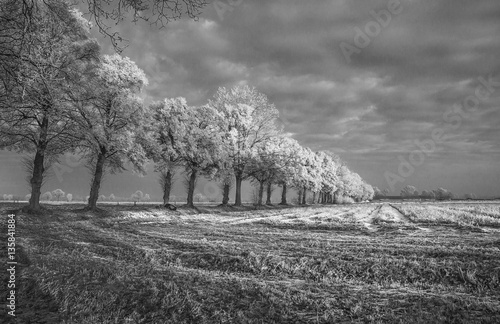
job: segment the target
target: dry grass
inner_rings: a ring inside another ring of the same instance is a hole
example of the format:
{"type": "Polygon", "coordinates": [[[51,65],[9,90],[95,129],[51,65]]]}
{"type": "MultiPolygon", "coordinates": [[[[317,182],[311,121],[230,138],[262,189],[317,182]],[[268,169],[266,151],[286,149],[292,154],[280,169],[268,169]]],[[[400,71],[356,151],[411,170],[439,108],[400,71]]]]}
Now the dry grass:
{"type": "Polygon", "coordinates": [[[445,204],[422,205],[412,204],[402,204],[395,208],[397,208],[413,222],[436,224],[448,224],[466,226],[477,226],[500,227],[500,206],[491,204],[485,205],[445,204]]]}
{"type": "MultiPolygon", "coordinates": [[[[82,212],[77,205],[52,206],[42,215],[18,215],[17,239],[22,248],[18,254],[23,264],[18,299],[19,311],[18,320],[36,319],[48,323],[382,323],[500,323],[500,234],[495,222],[485,221],[499,206],[488,206],[478,211],[467,205],[395,205],[396,209],[388,205],[366,204],[362,205],[252,210],[208,207],[197,210],[181,209],[176,213],[153,208],[105,207],[101,213],[82,212]],[[461,212],[476,215],[475,228],[462,226],[461,212]],[[435,215],[432,222],[429,213],[435,215]]],[[[3,218],[7,205],[1,205],[3,218]]]]}

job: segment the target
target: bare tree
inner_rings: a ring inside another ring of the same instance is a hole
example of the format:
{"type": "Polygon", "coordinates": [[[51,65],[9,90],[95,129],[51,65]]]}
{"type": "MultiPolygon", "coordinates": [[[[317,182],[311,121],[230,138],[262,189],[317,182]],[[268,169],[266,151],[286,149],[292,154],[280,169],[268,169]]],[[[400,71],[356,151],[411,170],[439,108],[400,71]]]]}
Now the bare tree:
{"type": "Polygon", "coordinates": [[[88,4],[88,11],[92,19],[98,27],[100,32],[108,37],[111,41],[114,47],[119,51],[123,49],[121,42],[125,41],[118,32],[112,30],[111,25],[115,25],[121,23],[132,14],[131,22],[136,22],[140,19],[156,25],[162,29],[168,22],[180,19],[184,14],[190,18],[197,20],[203,9],[208,3],[206,0],[118,0],[112,1],[114,5],[110,6],[110,0],[80,0],[80,2],[88,4]]]}

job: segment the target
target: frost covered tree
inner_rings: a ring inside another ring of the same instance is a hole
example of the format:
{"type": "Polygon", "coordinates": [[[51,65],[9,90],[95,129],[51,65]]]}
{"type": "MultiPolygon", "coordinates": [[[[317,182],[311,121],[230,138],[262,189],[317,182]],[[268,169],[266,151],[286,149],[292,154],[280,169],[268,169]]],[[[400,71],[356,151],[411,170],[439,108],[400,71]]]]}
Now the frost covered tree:
{"type": "Polygon", "coordinates": [[[51,201],[53,197],[52,198],[52,193],[49,191],[45,192],[41,197],[41,200],[44,201],[51,201]]]}
{"type": "Polygon", "coordinates": [[[219,113],[209,106],[200,106],[202,107],[190,108],[187,112],[188,118],[182,121],[185,123],[180,125],[185,128],[185,135],[180,139],[180,144],[177,148],[182,162],[189,177],[188,182],[187,206],[194,207],[194,194],[197,177],[201,175],[206,176],[213,180],[224,158],[220,144],[222,140],[220,131],[218,127],[220,118],[219,113]]]}
{"type": "Polygon", "coordinates": [[[242,206],[241,193],[242,181],[248,178],[247,167],[257,152],[257,147],[270,138],[277,135],[276,119],[279,114],[274,105],[270,103],[265,95],[260,93],[254,88],[245,85],[243,86],[236,86],[229,90],[225,88],[219,88],[213,99],[209,101],[209,105],[218,111],[224,122],[223,126],[221,130],[224,134],[221,144],[226,155],[228,164],[232,169],[235,179],[235,206],[242,206]]]}
{"type": "Polygon", "coordinates": [[[441,188],[437,188],[439,189],[433,190],[433,192],[436,200],[449,200],[453,199],[454,195],[449,191],[447,189],[441,188]]]}
{"type": "Polygon", "coordinates": [[[292,185],[299,167],[300,160],[299,155],[302,149],[299,143],[295,140],[291,138],[283,136],[279,136],[277,144],[279,153],[276,157],[275,164],[276,162],[275,171],[276,171],[275,178],[275,184],[282,186],[280,205],[287,205],[287,190],[292,185]]]}
{"type": "Polygon", "coordinates": [[[266,204],[270,205],[271,203],[272,186],[277,180],[280,174],[280,169],[282,165],[280,162],[282,157],[287,152],[284,152],[283,138],[278,136],[267,139],[255,148],[256,152],[253,158],[249,161],[246,172],[249,177],[251,177],[257,188],[256,198],[255,201],[257,205],[262,205],[264,192],[266,189],[267,195],[266,204]]]}
{"type": "Polygon", "coordinates": [[[140,201],[143,199],[144,195],[142,191],[141,190],[137,190],[136,192],[131,195],[131,199],[134,203],[134,206],[140,201]]]}
{"type": "Polygon", "coordinates": [[[93,176],[91,184],[89,199],[87,208],[95,209],[103,176],[106,170],[113,172],[120,172],[126,169],[126,163],[131,163],[138,171],[143,172],[143,166],[146,161],[145,151],[136,139],[141,134],[142,124],[149,112],[138,95],[148,82],[144,73],[131,59],[115,54],[102,56],[99,62],[86,78],[86,87],[81,91],[86,93],[85,97],[91,98],[77,105],[73,117],[78,126],[78,130],[81,135],[79,146],[83,153],[93,176]]]}
{"type": "Polygon", "coordinates": [[[173,99],[165,99],[164,101],[153,103],[150,107],[151,114],[147,124],[145,136],[141,142],[149,158],[155,162],[155,171],[160,173],[159,177],[159,181],[163,194],[163,205],[170,203],[170,196],[174,181],[176,170],[181,164],[181,157],[177,148],[180,144],[181,137],[177,133],[179,130],[179,123],[178,116],[182,114],[187,105],[184,98],[177,98],[173,99]]]}
{"type": "Polygon", "coordinates": [[[332,153],[328,151],[321,151],[316,153],[318,159],[321,164],[321,187],[319,193],[319,202],[326,203],[327,197],[332,196],[337,189],[339,179],[337,175],[337,170],[340,165],[340,160],[337,156],[332,153]]]}
{"type": "Polygon", "coordinates": [[[469,194],[465,194],[464,197],[466,199],[470,200],[477,199],[477,196],[473,193],[467,193],[469,194]]]}
{"type": "Polygon", "coordinates": [[[74,196],[70,193],[69,192],[66,196],[67,201],[70,202],[72,201],[73,197],[74,196]]]}
{"type": "Polygon", "coordinates": [[[335,191],[333,199],[336,203],[343,202],[347,197],[347,201],[351,200],[356,201],[362,201],[363,199],[365,183],[358,173],[352,172],[345,164],[340,166],[337,170],[337,175],[339,179],[338,189],[335,191]]]}
{"type": "Polygon", "coordinates": [[[400,194],[402,198],[408,198],[417,197],[419,196],[418,191],[415,186],[407,185],[402,189],[400,194]]]}
{"type": "Polygon", "coordinates": [[[362,187],[363,191],[361,199],[363,201],[369,201],[373,200],[375,193],[373,187],[367,183],[363,181],[362,187]]]}
{"type": "Polygon", "coordinates": [[[384,190],[382,190],[377,187],[373,187],[374,193],[374,198],[376,199],[380,199],[386,197],[386,191],[384,190]]]}
{"type": "Polygon", "coordinates": [[[224,159],[222,152],[220,126],[222,122],[222,116],[211,106],[190,107],[184,98],[166,99],[160,103],[156,103],[151,106],[152,117],[147,128],[146,136],[142,144],[148,154],[156,163],[156,170],[162,172],[164,197],[164,204],[168,203],[175,167],[180,165],[184,166],[186,173],[187,205],[193,207],[196,182],[199,176],[206,176],[213,178],[224,159]]]}
{"type": "Polygon", "coordinates": [[[421,193],[420,197],[423,199],[430,199],[434,198],[432,192],[427,190],[423,190],[421,193]]]}
{"type": "Polygon", "coordinates": [[[306,204],[308,190],[315,192],[319,191],[322,182],[321,173],[321,162],[313,151],[309,148],[302,148],[298,153],[298,159],[295,173],[292,180],[293,185],[297,190],[299,194],[298,203],[302,205],[306,204]]]}
{"type": "Polygon", "coordinates": [[[39,203],[46,162],[73,148],[75,143],[74,122],[67,114],[74,102],[67,95],[67,89],[79,80],[79,74],[83,66],[98,56],[99,48],[95,40],[89,38],[87,21],[81,17],[78,11],[72,9],[63,1],[47,1],[27,0],[25,1],[0,1],[0,10],[0,148],[6,148],[20,152],[29,152],[33,154],[32,173],[30,180],[31,194],[28,211],[40,211],[39,203]]]}
{"type": "Polygon", "coordinates": [[[52,191],[52,197],[57,200],[55,201],[61,201],[59,200],[65,197],[65,193],[64,191],[60,189],[55,189],[57,190],[52,191]]]}
{"type": "Polygon", "coordinates": [[[202,202],[205,198],[205,196],[203,194],[199,193],[198,193],[194,195],[194,199],[198,202],[202,202]]]}

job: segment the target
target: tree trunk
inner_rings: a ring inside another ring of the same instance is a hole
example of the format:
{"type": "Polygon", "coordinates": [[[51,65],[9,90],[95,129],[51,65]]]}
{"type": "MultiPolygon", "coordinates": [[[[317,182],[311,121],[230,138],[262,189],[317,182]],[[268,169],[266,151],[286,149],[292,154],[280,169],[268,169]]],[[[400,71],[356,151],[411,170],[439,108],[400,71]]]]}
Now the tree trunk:
{"type": "Polygon", "coordinates": [[[43,181],[44,165],[44,153],[37,150],[34,161],[32,177],[30,180],[31,186],[31,196],[29,202],[29,211],[40,211],[40,203],[41,189],[43,181]]]}
{"type": "Polygon", "coordinates": [[[171,189],[172,185],[172,181],[173,175],[170,169],[169,169],[165,175],[163,181],[164,179],[163,188],[163,203],[164,205],[169,204],[171,189]]]}
{"type": "Polygon", "coordinates": [[[235,176],[236,180],[235,206],[242,206],[241,194],[242,178],[242,172],[236,172],[235,176]]]}
{"type": "Polygon", "coordinates": [[[96,209],[96,204],[99,196],[99,192],[103,174],[104,169],[106,149],[102,146],[98,155],[91,187],[88,203],[88,208],[93,210],[96,209]]]}
{"type": "Polygon", "coordinates": [[[272,183],[270,182],[268,182],[267,187],[267,192],[266,205],[272,205],[271,197],[272,195],[272,183]]]}
{"type": "Polygon", "coordinates": [[[222,204],[223,206],[227,206],[229,202],[230,186],[230,184],[225,183],[223,186],[223,197],[222,204]]]}
{"type": "Polygon", "coordinates": [[[298,204],[301,205],[302,203],[302,191],[300,188],[298,191],[298,204]]]}
{"type": "Polygon", "coordinates": [[[47,140],[48,126],[49,120],[47,116],[44,116],[41,124],[40,131],[40,138],[38,142],[37,149],[35,156],[33,167],[33,171],[32,176],[30,180],[31,188],[31,195],[29,203],[29,211],[41,211],[40,202],[41,190],[43,182],[44,170],[45,172],[44,165],[45,152],[47,145],[47,140]]]}
{"type": "Polygon", "coordinates": [[[258,206],[262,206],[263,200],[263,196],[265,184],[264,181],[259,181],[258,201],[257,204],[258,206]]]}
{"type": "Polygon", "coordinates": [[[314,192],[313,193],[312,205],[313,204],[317,203],[316,202],[316,194],[318,193],[314,192]]]}
{"type": "Polygon", "coordinates": [[[287,205],[287,186],[285,182],[282,186],[282,192],[280,205],[287,205]]]}
{"type": "Polygon", "coordinates": [[[190,175],[188,188],[187,205],[189,207],[194,207],[194,198],[195,184],[196,180],[197,172],[196,170],[191,170],[191,174],[190,175]]]}
{"type": "Polygon", "coordinates": [[[307,204],[306,199],[307,191],[306,187],[304,187],[302,193],[303,194],[302,199],[302,205],[306,205],[307,204]]]}

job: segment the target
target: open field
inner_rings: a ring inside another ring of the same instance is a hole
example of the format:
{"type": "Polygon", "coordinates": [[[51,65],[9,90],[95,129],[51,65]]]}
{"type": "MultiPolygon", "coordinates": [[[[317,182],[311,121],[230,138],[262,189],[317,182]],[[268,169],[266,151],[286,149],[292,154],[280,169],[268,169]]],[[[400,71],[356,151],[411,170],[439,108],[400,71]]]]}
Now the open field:
{"type": "MultiPolygon", "coordinates": [[[[260,210],[208,207],[201,207],[197,210],[181,209],[175,212],[146,207],[105,206],[100,213],[83,212],[80,205],[51,205],[43,215],[18,214],[16,231],[17,247],[16,256],[21,264],[17,294],[17,320],[21,323],[363,323],[500,323],[500,204],[436,203],[395,203],[391,202],[334,206],[314,206],[306,208],[268,208],[260,210]]],[[[18,205],[0,204],[4,234],[7,213],[18,205]]],[[[2,263],[5,264],[6,244],[2,244],[2,263]]]]}

